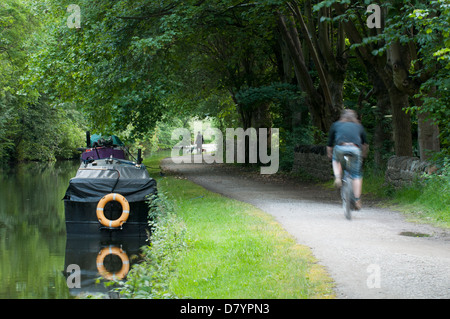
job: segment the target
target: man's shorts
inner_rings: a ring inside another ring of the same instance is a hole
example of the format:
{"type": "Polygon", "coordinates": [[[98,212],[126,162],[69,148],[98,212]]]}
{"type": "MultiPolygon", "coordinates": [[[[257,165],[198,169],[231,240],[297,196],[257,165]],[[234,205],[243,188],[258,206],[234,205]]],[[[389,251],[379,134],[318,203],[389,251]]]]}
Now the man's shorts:
{"type": "Polygon", "coordinates": [[[348,164],[347,169],[352,179],[358,179],[362,178],[362,154],[361,149],[355,146],[347,145],[336,145],[333,150],[333,154],[332,159],[334,161],[338,161],[342,164],[345,163],[344,155],[351,153],[353,155],[350,157],[349,166],[348,164]]]}

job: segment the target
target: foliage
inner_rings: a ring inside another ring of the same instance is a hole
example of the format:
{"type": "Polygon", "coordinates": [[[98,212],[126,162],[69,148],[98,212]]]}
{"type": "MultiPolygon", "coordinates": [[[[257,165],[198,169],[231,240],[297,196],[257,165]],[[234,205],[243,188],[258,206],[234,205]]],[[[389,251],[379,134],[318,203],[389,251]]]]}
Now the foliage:
{"type": "Polygon", "coordinates": [[[114,12],[122,3],[112,3],[106,0],[94,5],[89,1],[81,2],[83,27],[79,29],[69,29],[66,23],[69,16],[63,13],[71,1],[46,1],[38,7],[47,13],[42,17],[46,22],[44,32],[34,35],[38,46],[31,58],[30,71],[24,78],[26,92],[40,90],[57,104],[57,100],[75,103],[89,115],[89,119],[93,126],[92,132],[100,132],[108,129],[113,131],[122,130],[131,122],[137,132],[144,132],[149,123],[158,117],[160,112],[153,107],[157,100],[157,85],[150,85],[151,78],[146,74],[152,70],[146,63],[146,57],[142,55],[129,59],[125,56],[132,56],[130,42],[132,35],[126,31],[122,34],[117,34],[119,26],[114,25],[116,19],[114,12]],[[147,112],[149,107],[152,112],[147,112]]]}
{"type": "Polygon", "coordinates": [[[413,89],[411,96],[415,98],[412,106],[408,107],[407,111],[415,113],[426,113],[435,124],[439,125],[441,146],[444,150],[450,146],[450,121],[450,101],[450,82],[448,78],[448,74],[450,67],[450,42],[449,38],[450,16],[450,4],[448,0],[428,1],[416,1],[413,5],[408,1],[397,1],[387,2],[383,4],[388,14],[383,33],[365,39],[370,43],[383,43],[382,47],[372,52],[373,55],[383,55],[397,42],[406,47],[410,48],[411,62],[408,68],[408,73],[413,89]]]}
{"type": "Polygon", "coordinates": [[[266,86],[243,88],[236,94],[236,98],[237,102],[245,108],[251,108],[260,103],[263,102],[267,103],[268,102],[284,103],[290,100],[298,100],[301,96],[298,91],[298,88],[294,85],[286,83],[273,83],[270,85],[266,86]]]}
{"type": "Polygon", "coordinates": [[[417,97],[423,99],[423,105],[411,107],[411,111],[423,112],[428,113],[433,122],[439,125],[440,133],[441,147],[448,150],[450,146],[450,80],[448,76],[450,69],[450,2],[447,0],[440,0],[438,1],[432,1],[428,4],[406,10],[407,18],[407,26],[414,27],[414,41],[419,45],[418,58],[413,63],[426,66],[423,70],[419,70],[415,75],[417,77],[423,77],[425,72],[432,73],[429,77],[421,86],[417,97]]]}
{"type": "Polygon", "coordinates": [[[8,157],[9,152],[14,148],[12,137],[17,129],[16,117],[14,114],[14,110],[13,106],[14,97],[11,93],[7,92],[3,97],[0,97],[0,157],[2,160],[8,157]]]}
{"type": "Polygon", "coordinates": [[[74,158],[79,155],[75,148],[83,146],[84,134],[77,111],[72,110],[58,109],[50,108],[45,100],[41,99],[36,103],[29,105],[27,109],[23,109],[19,111],[19,121],[21,125],[20,138],[16,143],[17,161],[35,160],[40,161],[52,161],[57,158],[62,159],[69,159],[74,158]]]}
{"type": "Polygon", "coordinates": [[[313,144],[314,140],[314,130],[312,126],[302,126],[300,127],[295,127],[292,131],[286,130],[282,130],[280,133],[280,161],[279,168],[283,171],[290,172],[292,169],[294,161],[295,147],[299,145],[309,145],[313,144]]]}
{"type": "Polygon", "coordinates": [[[175,213],[175,209],[171,201],[168,200],[165,194],[160,192],[158,195],[153,195],[149,200],[151,210],[148,217],[151,219],[150,225],[152,229],[150,245],[143,247],[144,262],[133,266],[132,270],[128,273],[126,282],[120,282],[120,287],[117,289],[124,298],[142,299],[159,299],[176,298],[177,296],[170,292],[168,285],[170,278],[174,272],[176,263],[181,253],[186,247],[186,230],[184,224],[175,213]]]}
{"type": "Polygon", "coordinates": [[[0,81],[0,157],[2,162],[32,160],[44,161],[71,158],[78,155],[76,148],[81,146],[82,136],[81,132],[84,128],[84,119],[73,105],[63,104],[59,101],[55,102],[56,97],[47,95],[37,87],[34,91],[25,91],[23,85],[35,70],[29,67],[32,61],[36,43],[44,38],[40,32],[39,17],[33,14],[33,4],[23,2],[19,0],[8,0],[0,4],[0,71],[2,75],[0,81]],[[34,38],[30,36],[34,29],[38,30],[34,34],[34,38]]]}
{"type": "MultiPolygon", "coordinates": [[[[168,134],[175,124],[169,122],[196,116],[200,119],[211,117],[216,118],[218,128],[248,126],[262,103],[268,105],[269,118],[285,132],[285,140],[295,141],[299,132],[308,140],[310,130],[320,133],[313,127],[308,127],[313,109],[304,110],[309,101],[296,98],[300,81],[286,55],[285,44],[280,32],[276,12],[296,17],[296,7],[305,17],[308,30],[321,33],[310,35],[318,40],[325,32],[331,45],[327,50],[315,43],[324,71],[331,71],[330,57],[323,56],[327,51],[336,57],[340,54],[349,61],[355,61],[358,51],[349,50],[349,38],[342,42],[341,24],[354,20],[361,21],[355,26],[362,37],[360,46],[366,46],[377,59],[384,59],[394,40],[417,47],[408,75],[419,84],[417,93],[424,103],[411,107],[409,111],[428,112],[434,121],[439,124],[441,144],[444,150],[449,144],[448,102],[449,81],[447,77],[449,61],[448,38],[449,14],[448,1],[417,1],[413,4],[406,1],[385,2],[381,6],[388,11],[386,26],[381,30],[366,30],[364,22],[368,1],[311,1],[291,2],[282,0],[246,1],[160,1],[140,0],[96,1],[80,0],[77,4],[81,9],[81,28],[69,28],[67,24],[69,0],[52,0],[36,1],[6,0],[0,7],[0,71],[3,76],[0,80],[0,151],[1,157],[41,158],[68,157],[57,153],[59,146],[45,145],[31,154],[41,144],[34,138],[53,134],[43,131],[44,127],[63,136],[76,136],[81,129],[88,129],[93,133],[106,131],[124,135],[126,142],[149,152],[172,146],[168,134]],[[48,124],[36,110],[41,108],[46,115],[52,110],[60,115],[51,118],[65,118],[66,113],[80,112],[87,117],[86,127],[71,118],[60,129],[48,124]],[[302,111],[302,122],[292,125],[293,100],[302,111]],[[20,120],[36,132],[21,132],[20,120]],[[36,125],[32,125],[32,117],[26,115],[27,110],[36,117],[36,125]],[[344,14],[336,14],[338,5],[345,9],[344,14]],[[435,89],[440,94],[429,94],[435,89]]],[[[358,63],[347,63],[346,72],[337,72],[338,78],[345,78],[343,90],[344,105],[355,108],[365,116],[369,137],[375,134],[375,122],[383,119],[387,130],[391,121],[372,107],[377,102],[372,98],[364,104],[360,100],[372,87],[366,66],[371,64],[364,59],[358,63]]],[[[325,90],[312,50],[304,44],[303,55],[307,71],[318,94],[325,90]]],[[[391,143],[387,142],[382,152],[389,152],[391,143]]],[[[66,147],[75,140],[67,138],[63,143],[66,147]]],[[[300,35],[299,42],[306,40],[300,35]]]]}
{"type": "Polygon", "coordinates": [[[14,138],[19,130],[16,112],[20,105],[23,105],[23,99],[15,94],[18,88],[17,81],[21,71],[24,67],[26,60],[26,53],[24,39],[27,33],[33,25],[33,19],[31,19],[29,11],[17,0],[10,0],[0,3],[0,105],[0,156],[2,163],[7,159],[14,148],[14,138]]]}
{"type": "Polygon", "coordinates": [[[143,157],[148,157],[153,155],[157,152],[163,150],[171,149],[177,142],[176,140],[172,140],[172,133],[174,129],[186,126],[190,118],[181,119],[181,117],[170,118],[165,115],[162,119],[156,122],[154,128],[139,137],[134,134],[133,124],[129,124],[126,130],[116,132],[121,138],[127,146],[131,154],[137,154],[139,148],[141,149],[143,157]]]}
{"type": "Polygon", "coordinates": [[[237,5],[230,0],[222,3],[172,2],[155,3],[147,0],[138,1],[132,5],[125,1],[101,1],[94,6],[90,0],[77,3],[82,9],[82,27],[76,30],[67,28],[65,15],[61,12],[70,1],[56,1],[48,0],[38,7],[44,9],[48,33],[32,58],[31,72],[26,80],[29,91],[43,83],[44,92],[50,96],[78,103],[88,115],[95,128],[101,130],[107,128],[119,130],[133,122],[133,133],[142,135],[152,129],[163,113],[195,111],[200,97],[206,98],[217,88],[237,91],[242,84],[256,85],[259,74],[264,77],[267,72],[267,45],[263,39],[272,36],[258,23],[271,14],[267,10],[264,16],[257,16],[262,12],[254,6],[237,5]],[[260,28],[260,33],[254,33],[251,28],[260,28]],[[255,35],[261,34],[262,38],[255,35]]]}
{"type": "Polygon", "coordinates": [[[449,228],[450,224],[450,162],[447,156],[442,166],[438,171],[432,174],[425,174],[413,184],[394,191],[391,196],[394,203],[401,204],[412,217],[420,220],[449,228]]]}

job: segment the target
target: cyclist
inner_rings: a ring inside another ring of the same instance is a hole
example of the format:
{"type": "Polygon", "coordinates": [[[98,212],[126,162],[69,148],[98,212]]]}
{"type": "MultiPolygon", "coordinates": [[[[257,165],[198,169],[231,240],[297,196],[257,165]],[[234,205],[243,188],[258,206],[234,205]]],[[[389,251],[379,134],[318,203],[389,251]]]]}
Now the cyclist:
{"type": "Polygon", "coordinates": [[[352,153],[349,173],[353,180],[353,191],[355,199],[355,207],[357,210],[361,209],[361,202],[360,198],[362,189],[362,157],[366,157],[369,148],[365,131],[363,127],[358,120],[356,112],[350,109],[344,109],[341,113],[340,119],[331,126],[328,138],[327,149],[327,155],[332,161],[332,165],[335,178],[334,186],[338,188],[342,186],[342,164],[344,153],[352,153]]]}

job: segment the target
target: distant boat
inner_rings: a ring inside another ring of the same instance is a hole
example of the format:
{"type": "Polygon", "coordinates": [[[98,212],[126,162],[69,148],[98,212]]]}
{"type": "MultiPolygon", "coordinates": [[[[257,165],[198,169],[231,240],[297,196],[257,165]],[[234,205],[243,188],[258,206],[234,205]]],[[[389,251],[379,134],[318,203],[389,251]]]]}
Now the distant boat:
{"type": "Polygon", "coordinates": [[[147,202],[150,195],[157,193],[156,181],[150,176],[145,166],[141,162],[140,151],[136,161],[129,160],[124,145],[117,136],[104,137],[97,135],[91,136],[87,131],[87,147],[82,149],[81,163],[76,175],[70,181],[64,197],[66,231],[68,235],[111,235],[140,236],[145,235],[148,227],[148,217],[149,207],[147,202]]]}

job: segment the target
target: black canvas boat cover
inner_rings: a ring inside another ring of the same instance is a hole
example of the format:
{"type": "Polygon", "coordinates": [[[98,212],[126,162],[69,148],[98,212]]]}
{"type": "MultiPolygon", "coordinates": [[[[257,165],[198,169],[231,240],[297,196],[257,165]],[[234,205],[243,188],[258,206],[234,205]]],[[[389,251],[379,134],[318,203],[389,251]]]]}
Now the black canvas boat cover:
{"type": "Polygon", "coordinates": [[[153,178],[145,179],[119,179],[116,186],[116,179],[77,178],[73,178],[70,182],[64,198],[66,200],[81,202],[97,202],[105,195],[113,192],[121,194],[130,202],[145,201],[147,195],[156,193],[156,182],[153,178]]]}
{"type": "Polygon", "coordinates": [[[101,161],[97,161],[99,165],[86,165],[82,164],[79,169],[76,176],[70,180],[68,188],[63,200],[82,202],[98,202],[104,196],[112,192],[121,194],[130,202],[145,201],[148,194],[155,194],[157,190],[156,181],[149,176],[147,171],[144,166],[138,167],[130,165],[117,163],[106,165],[101,161]]]}

